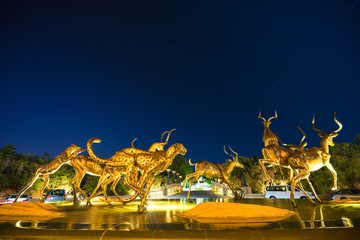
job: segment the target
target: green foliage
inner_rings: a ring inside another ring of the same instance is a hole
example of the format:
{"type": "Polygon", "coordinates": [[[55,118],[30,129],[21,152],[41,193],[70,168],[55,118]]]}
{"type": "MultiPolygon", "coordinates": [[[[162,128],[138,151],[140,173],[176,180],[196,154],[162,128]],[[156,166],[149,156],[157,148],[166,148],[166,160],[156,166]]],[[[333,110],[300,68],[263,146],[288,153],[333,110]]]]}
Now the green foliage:
{"type": "MultiPolygon", "coordinates": [[[[256,193],[262,193],[264,190],[265,184],[264,186],[264,181],[265,177],[263,173],[257,157],[254,157],[248,158],[240,156],[239,158],[240,164],[241,162],[244,166],[244,171],[247,185],[251,187],[253,192],[256,193]]],[[[241,186],[243,186],[243,170],[240,168],[234,168],[233,172],[231,173],[230,180],[237,183],[241,186]]]]}
{"type": "MultiPolygon", "coordinates": [[[[88,175],[85,175],[81,183],[81,189],[82,189],[87,193],[91,194],[95,188],[99,180],[99,177],[90,175],[86,174],[88,175]]],[[[124,184],[119,182],[116,186],[115,188],[116,192],[120,195],[125,195],[129,194],[130,190],[129,188],[124,185],[124,184]]],[[[111,182],[107,187],[107,192],[106,190],[107,195],[113,196],[114,194],[111,190],[110,188],[112,184],[111,182]]],[[[100,191],[101,191],[101,187],[97,190],[100,191]]]]}
{"type": "MultiPolygon", "coordinates": [[[[187,175],[193,172],[193,171],[188,161],[184,156],[178,155],[174,158],[174,159],[172,163],[168,168],[169,169],[171,169],[171,171],[176,171],[176,173],[179,173],[179,176],[182,176],[182,181],[185,179],[186,175],[187,175]]],[[[161,186],[163,186],[167,184],[167,179],[168,174],[167,171],[164,171],[158,175],[166,177],[166,178],[162,178],[162,181],[161,186]]],[[[173,183],[173,174],[174,173],[170,172],[170,183],[173,183]]]]}
{"type": "Polygon", "coordinates": [[[187,160],[184,156],[178,155],[174,158],[174,159],[172,163],[169,167],[169,169],[174,170],[178,173],[180,173],[180,175],[185,176],[193,172],[191,167],[187,160]]]}

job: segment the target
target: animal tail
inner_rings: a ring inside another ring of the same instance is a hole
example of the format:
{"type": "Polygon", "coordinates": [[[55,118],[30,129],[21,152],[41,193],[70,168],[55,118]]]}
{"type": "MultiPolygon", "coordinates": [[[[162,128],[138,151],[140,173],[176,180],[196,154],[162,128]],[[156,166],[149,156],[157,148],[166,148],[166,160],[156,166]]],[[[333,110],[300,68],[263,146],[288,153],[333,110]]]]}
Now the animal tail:
{"type": "Polygon", "coordinates": [[[191,159],[189,159],[189,162],[190,166],[194,166],[196,165],[191,163],[191,159]]]}
{"type": "Polygon", "coordinates": [[[103,163],[105,163],[109,160],[107,159],[101,158],[95,155],[93,151],[92,144],[93,142],[98,143],[99,143],[102,141],[98,138],[92,138],[88,140],[87,145],[87,150],[91,158],[98,162],[103,163]]]}

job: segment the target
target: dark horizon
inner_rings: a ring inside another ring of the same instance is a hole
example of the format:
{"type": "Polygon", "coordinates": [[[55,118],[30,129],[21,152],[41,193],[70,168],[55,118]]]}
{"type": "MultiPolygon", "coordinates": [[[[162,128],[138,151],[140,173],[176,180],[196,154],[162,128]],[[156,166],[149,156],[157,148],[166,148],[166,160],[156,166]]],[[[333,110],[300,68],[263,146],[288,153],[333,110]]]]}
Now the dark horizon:
{"type": "Polygon", "coordinates": [[[311,128],[311,120],[315,113],[315,127],[327,132],[337,129],[333,116],[334,111],[343,128],[333,142],[351,142],[360,132],[358,121],[360,98],[359,84],[360,68],[360,9],[356,1],[349,0],[343,1],[263,2],[243,1],[137,1],[125,2],[117,1],[97,2],[3,1],[0,10],[1,42],[0,69],[2,116],[0,120],[0,147],[12,143],[20,153],[56,156],[72,143],[85,148],[88,138],[97,137],[103,141],[93,147],[98,156],[107,158],[124,148],[130,147],[132,139],[136,138],[135,147],[146,149],[154,142],[159,141],[162,133],[175,128],[166,147],[178,142],[184,144],[188,151],[185,156],[194,162],[205,160],[219,164],[229,157],[223,151],[223,145],[229,145],[243,157],[260,156],[263,145],[262,138],[264,127],[258,116],[260,110],[265,118],[272,117],[277,110],[278,118],[272,120],[271,130],[287,143],[298,144],[302,136],[295,125],[299,125],[305,132],[309,148],[319,146],[320,139],[311,128]]]}

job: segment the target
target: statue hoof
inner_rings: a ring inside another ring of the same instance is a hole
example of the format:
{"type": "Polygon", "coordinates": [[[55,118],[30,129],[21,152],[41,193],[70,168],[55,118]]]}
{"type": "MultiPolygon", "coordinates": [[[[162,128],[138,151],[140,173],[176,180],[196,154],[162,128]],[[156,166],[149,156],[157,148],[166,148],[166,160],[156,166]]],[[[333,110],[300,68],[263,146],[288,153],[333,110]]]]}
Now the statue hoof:
{"type": "Polygon", "coordinates": [[[146,212],[146,208],[147,207],[143,206],[138,205],[138,212],[141,213],[145,213],[146,212]]]}

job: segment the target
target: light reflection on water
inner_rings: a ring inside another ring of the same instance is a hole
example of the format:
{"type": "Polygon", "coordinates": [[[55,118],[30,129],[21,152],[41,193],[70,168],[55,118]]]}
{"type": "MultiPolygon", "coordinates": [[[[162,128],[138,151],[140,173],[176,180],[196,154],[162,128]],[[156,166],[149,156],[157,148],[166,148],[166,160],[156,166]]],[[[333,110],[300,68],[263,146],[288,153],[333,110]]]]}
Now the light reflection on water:
{"type": "Polygon", "coordinates": [[[184,212],[203,202],[233,202],[233,200],[220,198],[214,199],[209,199],[197,198],[192,204],[186,199],[149,200],[148,204],[147,213],[141,214],[137,213],[137,202],[130,203],[125,205],[119,204],[110,206],[106,205],[100,206],[74,208],[70,207],[63,210],[68,214],[65,218],[60,218],[47,221],[18,221],[15,226],[19,228],[32,229],[97,230],[115,230],[119,231],[148,230],[205,230],[203,229],[218,230],[261,229],[279,229],[300,228],[304,229],[321,228],[347,228],[360,226],[360,209],[352,206],[339,206],[328,203],[320,204],[314,206],[305,200],[297,200],[298,210],[293,209],[290,200],[270,199],[245,199],[242,203],[254,204],[266,206],[271,206],[286,209],[297,212],[297,214],[282,221],[276,222],[261,223],[231,222],[221,222],[221,220],[215,223],[200,222],[196,220],[188,219],[177,216],[177,214],[184,212]]]}

